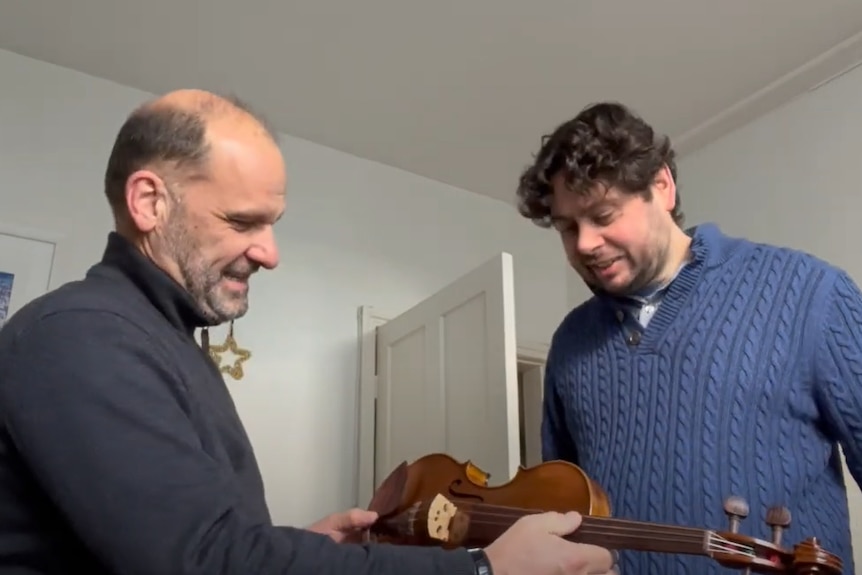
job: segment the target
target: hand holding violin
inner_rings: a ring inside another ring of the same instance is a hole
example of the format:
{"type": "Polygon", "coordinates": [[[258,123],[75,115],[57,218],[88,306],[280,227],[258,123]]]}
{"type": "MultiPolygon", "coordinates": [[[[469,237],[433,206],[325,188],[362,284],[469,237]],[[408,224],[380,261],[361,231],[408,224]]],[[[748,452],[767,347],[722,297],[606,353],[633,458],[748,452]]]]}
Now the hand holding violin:
{"type": "Polygon", "coordinates": [[[614,554],[605,548],[566,541],[563,537],[573,532],[580,526],[582,518],[580,514],[573,512],[565,514],[551,512],[526,516],[518,520],[505,532],[485,549],[495,575],[603,575],[614,571],[614,554]]]}
{"type": "Polygon", "coordinates": [[[332,514],[318,521],[306,529],[310,531],[326,535],[338,543],[360,542],[363,531],[375,522],[378,517],[377,513],[357,508],[344,512],[332,514]]]}

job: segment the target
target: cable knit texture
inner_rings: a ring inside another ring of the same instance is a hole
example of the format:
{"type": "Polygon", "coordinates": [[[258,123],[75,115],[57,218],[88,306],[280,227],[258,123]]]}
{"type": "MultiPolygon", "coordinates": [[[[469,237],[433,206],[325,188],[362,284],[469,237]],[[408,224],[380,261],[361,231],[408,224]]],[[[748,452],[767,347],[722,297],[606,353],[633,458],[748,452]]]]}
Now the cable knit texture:
{"type": "MultiPolygon", "coordinates": [[[[805,253],[729,237],[707,223],[693,230],[692,261],[677,277],[637,345],[629,344],[630,327],[621,324],[614,301],[599,294],[570,312],[554,335],[546,372],[543,453],[544,459],[565,459],[578,464],[608,491],[615,517],[724,531],[729,526],[722,502],[730,495],[742,496],[751,507],[739,531],[771,541],[771,531],[764,521],[768,506],[785,505],[791,510],[793,521],[783,540],[784,546],[812,536],[844,561],[844,573],[854,574],[845,483],[837,446],[840,442],[855,482],[862,480],[862,294],[845,272],[805,253]]],[[[622,552],[621,575],[737,574],[704,557],[633,552],[622,552]]]]}

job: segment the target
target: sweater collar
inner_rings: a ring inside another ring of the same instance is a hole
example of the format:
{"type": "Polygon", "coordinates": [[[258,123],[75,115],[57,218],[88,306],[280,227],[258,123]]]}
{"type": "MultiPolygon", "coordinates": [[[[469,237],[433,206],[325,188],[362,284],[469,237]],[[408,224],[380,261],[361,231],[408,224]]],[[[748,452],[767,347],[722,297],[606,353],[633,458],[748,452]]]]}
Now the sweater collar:
{"type": "Polygon", "coordinates": [[[147,298],[152,304],[174,327],[191,335],[198,328],[216,325],[207,319],[188,292],[171,277],[148,258],[128,240],[113,230],[108,236],[107,244],[100,264],[91,268],[87,275],[93,275],[98,267],[105,267],[117,272],[127,280],[147,298]]]}
{"type": "Polygon", "coordinates": [[[714,223],[704,223],[686,230],[686,233],[693,239],[690,248],[692,262],[702,262],[707,267],[714,267],[725,262],[732,253],[735,242],[731,241],[714,223]]]}
{"type": "MultiPolygon", "coordinates": [[[[732,251],[732,244],[715,223],[703,223],[685,230],[685,232],[692,240],[689,250],[689,257],[677,273],[687,266],[696,263],[703,264],[707,267],[713,267],[721,264],[729,257],[732,251]]],[[[595,286],[587,284],[593,294],[601,298],[615,299],[619,297],[607,293],[595,286]]]]}

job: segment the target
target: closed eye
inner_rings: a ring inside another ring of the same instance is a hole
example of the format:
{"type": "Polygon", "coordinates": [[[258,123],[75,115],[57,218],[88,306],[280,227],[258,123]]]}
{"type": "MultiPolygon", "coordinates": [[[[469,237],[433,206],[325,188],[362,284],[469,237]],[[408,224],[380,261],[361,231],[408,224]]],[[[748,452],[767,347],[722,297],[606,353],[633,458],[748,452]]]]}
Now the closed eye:
{"type": "Polygon", "coordinates": [[[228,222],[231,226],[233,228],[239,231],[248,231],[262,224],[258,223],[245,221],[232,219],[229,219],[228,222]]]}
{"type": "Polygon", "coordinates": [[[228,223],[235,229],[243,231],[247,231],[257,229],[264,226],[273,225],[281,219],[283,212],[274,217],[271,213],[255,212],[244,212],[240,213],[232,213],[224,215],[224,220],[228,223]]]}
{"type": "Polygon", "coordinates": [[[599,225],[606,225],[612,222],[615,216],[615,212],[606,212],[597,214],[592,219],[599,225]]]}

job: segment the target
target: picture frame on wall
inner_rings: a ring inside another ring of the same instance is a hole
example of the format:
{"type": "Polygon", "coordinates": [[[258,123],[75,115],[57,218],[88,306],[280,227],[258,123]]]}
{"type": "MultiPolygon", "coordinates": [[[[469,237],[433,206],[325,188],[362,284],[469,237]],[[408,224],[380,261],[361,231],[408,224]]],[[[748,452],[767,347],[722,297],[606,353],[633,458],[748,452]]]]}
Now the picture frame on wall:
{"type": "Polygon", "coordinates": [[[0,224],[0,330],[10,317],[30,301],[49,291],[58,237],[47,232],[0,224]]]}

